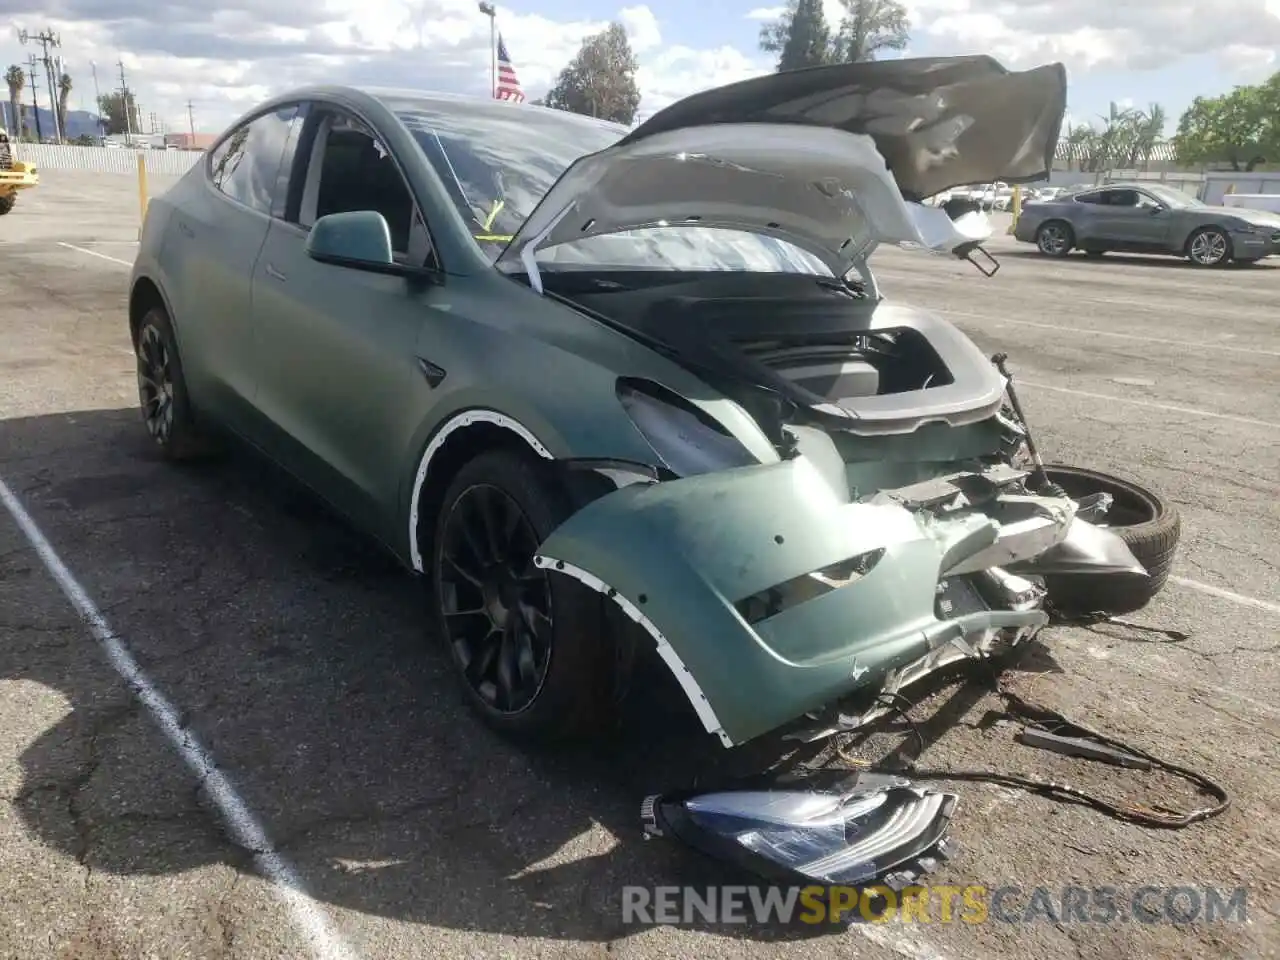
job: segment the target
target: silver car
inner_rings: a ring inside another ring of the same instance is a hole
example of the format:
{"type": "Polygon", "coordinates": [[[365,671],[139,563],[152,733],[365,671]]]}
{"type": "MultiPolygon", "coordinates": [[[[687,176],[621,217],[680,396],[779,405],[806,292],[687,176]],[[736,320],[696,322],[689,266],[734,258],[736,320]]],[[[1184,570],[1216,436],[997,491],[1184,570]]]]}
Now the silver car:
{"type": "Polygon", "coordinates": [[[1026,202],[1014,230],[1014,239],[1034,244],[1045,256],[1064,257],[1076,249],[1094,257],[1110,251],[1185,257],[1198,266],[1218,266],[1233,262],[1251,263],[1280,252],[1280,215],[1258,210],[1210,206],[1192,196],[1162,184],[1120,183],[1077,191],[1047,202],[1026,202]]]}

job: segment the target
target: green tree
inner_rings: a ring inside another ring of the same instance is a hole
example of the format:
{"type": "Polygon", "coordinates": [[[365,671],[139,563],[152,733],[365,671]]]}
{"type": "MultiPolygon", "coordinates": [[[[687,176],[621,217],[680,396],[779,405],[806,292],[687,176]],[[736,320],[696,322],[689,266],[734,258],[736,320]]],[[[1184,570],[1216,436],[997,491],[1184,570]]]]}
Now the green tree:
{"type": "Polygon", "coordinates": [[[839,62],[857,62],[877,59],[878,54],[887,51],[903,51],[910,39],[910,23],[907,9],[900,0],[840,0],[845,12],[834,42],[834,59],[839,62]]]}
{"type": "Polygon", "coordinates": [[[21,96],[24,89],[27,77],[22,67],[18,65],[10,65],[5,74],[5,79],[8,85],[10,112],[14,128],[8,131],[12,139],[17,140],[22,138],[24,134],[21,107],[21,96]]]}
{"type": "Polygon", "coordinates": [[[1264,84],[1252,86],[1237,86],[1229,93],[1216,97],[1197,97],[1181,116],[1174,141],[1179,162],[1190,164],[1228,163],[1234,171],[1251,171],[1264,162],[1280,160],[1280,71],[1264,84]]]}
{"type": "Polygon", "coordinates": [[[127,134],[131,130],[135,133],[140,132],[141,127],[137,105],[132,90],[126,94],[120,91],[115,91],[101,95],[98,100],[99,108],[105,122],[106,134],[111,135],[127,134]]]}
{"type": "Polygon", "coordinates": [[[776,70],[785,71],[822,65],[830,62],[833,54],[832,39],[825,17],[821,0],[790,0],[786,12],[776,21],[762,26],[759,38],[760,49],[780,55],[776,70]]]}
{"type": "Polygon", "coordinates": [[[546,106],[629,125],[633,122],[641,97],[635,77],[638,65],[623,26],[613,23],[602,32],[585,40],[574,59],[560,74],[545,98],[546,106]]]}

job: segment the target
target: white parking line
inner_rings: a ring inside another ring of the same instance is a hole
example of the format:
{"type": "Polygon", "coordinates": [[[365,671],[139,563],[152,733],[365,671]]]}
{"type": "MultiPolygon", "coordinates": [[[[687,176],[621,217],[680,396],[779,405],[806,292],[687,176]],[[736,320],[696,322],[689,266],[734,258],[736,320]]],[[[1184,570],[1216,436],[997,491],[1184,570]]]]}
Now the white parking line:
{"type": "Polygon", "coordinates": [[[125,260],[62,241],[57,241],[58,245],[75,251],[119,264],[128,267],[132,267],[133,263],[125,260]]]}
{"type": "Polygon", "coordinates": [[[1280,615],[1280,604],[1251,597],[1195,580],[1171,575],[1169,580],[1181,586],[1220,598],[1275,614],[1280,615]]]}
{"type": "Polygon", "coordinates": [[[1280,423],[1250,418],[1198,408],[1167,404],[1139,399],[1098,393],[1069,388],[1048,385],[1019,378],[1015,381],[1018,385],[1116,403],[1127,404],[1194,416],[1226,420],[1251,425],[1280,430],[1280,423]]]}
{"type": "Polygon", "coordinates": [[[8,486],[0,478],[0,499],[76,612],[102,647],[111,663],[203,786],[234,841],[252,853],[255,863],[289,911],[315,956],[324,960],[354,959],[354,954],[335,933],[318,905],[307,894],[295,868],[274,849],[263,827],[191,729],[184,725],[178,710],[149,679],[8,486]]]}
{"type": "Polygon", "coordinates": [[[1217,350],[1259,356],[1280,357],[1280,351],[1213,343],[1154,337],[1088,328],[1073,328],[1059,325],[1003,318],[970,312],[930,308],[934,312],[954,317],[979,320],[1001,325],[1023,326],[1054,331],[1068,335],[1095,336],[1172,346],[1184,346],[1202,350],[1217,350]]]}

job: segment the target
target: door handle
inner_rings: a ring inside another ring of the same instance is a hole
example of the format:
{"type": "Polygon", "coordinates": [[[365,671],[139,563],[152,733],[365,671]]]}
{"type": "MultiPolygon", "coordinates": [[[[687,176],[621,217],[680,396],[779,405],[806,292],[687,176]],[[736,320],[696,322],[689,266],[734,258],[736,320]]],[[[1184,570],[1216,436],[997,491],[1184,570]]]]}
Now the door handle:
{"type": "Polygon", "coordinates": [[[286,281],[287,277],[270,263],[265,266],[265,271],[267,275],[279,281],[286,281]]]}

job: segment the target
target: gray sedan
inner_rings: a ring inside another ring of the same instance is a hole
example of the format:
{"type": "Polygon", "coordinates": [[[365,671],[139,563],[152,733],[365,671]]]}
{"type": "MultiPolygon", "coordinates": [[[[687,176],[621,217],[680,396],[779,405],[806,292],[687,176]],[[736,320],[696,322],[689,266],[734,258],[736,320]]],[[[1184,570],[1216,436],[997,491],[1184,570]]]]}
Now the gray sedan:
{"type": "Polygon", "coordinates": [[[1075,248],[1095,257],[1109,251],[1180,256],[1199,266],[1219,266],[1232,261],[1250,263],[1280,252],[1280,216],[1264,211],[1210,206],[1187,194],[1160,184],[1114,184],[1075,192],[1047,202],[1026,202],[1014,230],[1014,238],[1034,244],[1046,256],[1065,257],[1075,248]]]}

